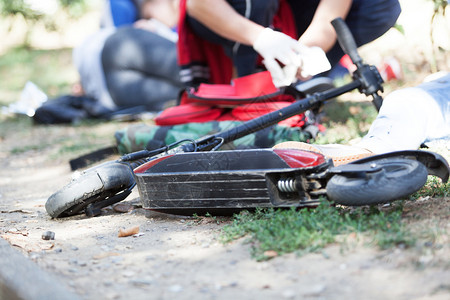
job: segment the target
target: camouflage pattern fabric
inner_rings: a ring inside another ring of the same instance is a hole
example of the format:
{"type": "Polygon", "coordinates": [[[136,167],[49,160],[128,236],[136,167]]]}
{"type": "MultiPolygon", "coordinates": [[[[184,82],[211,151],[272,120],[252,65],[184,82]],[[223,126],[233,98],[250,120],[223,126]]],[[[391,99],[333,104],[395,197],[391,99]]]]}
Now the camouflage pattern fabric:
{"type": "MultiPolygon", "coordinates": [[[[195,139],[226,130],[241,124],[241,122],[233,121],[212,121],[203,123],[192,123],[170,126],[162,126],[139,124],[130,126],[115,133],[115,137],[119,152],[122,154],[138,151],[145,149],[152,150],[185,139],[195,139]]],[[[278,125],[274,125],[226,144],[221,147],[222,150],[242,149],[249,148],[269,148],[279,143],[287,141],[295,141],[308,142],[313,138],[314,132],[297,127],[289,127],[278,125]]]]}

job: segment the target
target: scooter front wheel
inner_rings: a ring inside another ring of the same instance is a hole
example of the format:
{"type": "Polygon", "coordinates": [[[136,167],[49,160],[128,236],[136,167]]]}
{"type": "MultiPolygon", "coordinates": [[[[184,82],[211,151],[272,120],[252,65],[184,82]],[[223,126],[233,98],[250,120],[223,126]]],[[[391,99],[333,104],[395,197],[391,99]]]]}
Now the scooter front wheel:
{"type": "Polygon", "coordinates": [[[428,173],[426,167],[421,163],[415,160],[403,158],[387,158],[372,161],[371,163],[380,167],[378,171],[371,173],[365,173],[364,176],[353,174],[335,174],[328,182],[326,188],[328,197],[335,203],[350,206],[372,205],[391,202],[398,199],[404,198],[417,191],[426,183],[428,173]]]}
{"type": "Polygon", "coordinates": [[[132,169],[126,164],[115,162],[109,162],[87,170],[81,173],[79,177],[74,179],[67,185],[60,190],[51,195],[46,202],[45,207],[48,214],[53,218],[67,217],[81,213],[91,204],[95,204],[115,197],[120,193],[131,189],[135,183],[132,169]]]}

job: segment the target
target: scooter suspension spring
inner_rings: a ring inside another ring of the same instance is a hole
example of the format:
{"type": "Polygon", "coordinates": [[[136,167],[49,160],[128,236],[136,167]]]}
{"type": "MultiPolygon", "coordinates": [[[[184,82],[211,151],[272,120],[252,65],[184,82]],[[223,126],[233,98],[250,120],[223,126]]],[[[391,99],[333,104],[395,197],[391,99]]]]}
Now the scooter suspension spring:
{"type": "Polygon", "coordinates": [[[297,190],[295,183],[295,178],[286,178],[278,180],[277,186],[280,191],[283,192],[296,192],[297,190]]]}

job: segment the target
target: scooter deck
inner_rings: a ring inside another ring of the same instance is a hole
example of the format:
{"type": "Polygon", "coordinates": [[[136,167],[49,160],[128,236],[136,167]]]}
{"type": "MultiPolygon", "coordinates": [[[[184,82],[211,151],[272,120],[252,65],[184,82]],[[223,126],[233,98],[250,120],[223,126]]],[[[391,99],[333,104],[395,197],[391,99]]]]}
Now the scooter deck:
{"type": "Polygon", "coordinates": [[[327,160],[320,154],[307,151],[295,150],[286,150],[259,149],[255,150],[242,150],[211,152],[185,153],[173,155],[155,162],[153,161],[135,170],[135,176],[142,203],[144,208],[160,211],[179,214],[202,213],[207,212],[221,214],[233,213],[243,209],[278,207],[313,207],[318,205],[320,196],[325,196],[325,182],[316,176],[330,167],[331,162],[327,160]]]}

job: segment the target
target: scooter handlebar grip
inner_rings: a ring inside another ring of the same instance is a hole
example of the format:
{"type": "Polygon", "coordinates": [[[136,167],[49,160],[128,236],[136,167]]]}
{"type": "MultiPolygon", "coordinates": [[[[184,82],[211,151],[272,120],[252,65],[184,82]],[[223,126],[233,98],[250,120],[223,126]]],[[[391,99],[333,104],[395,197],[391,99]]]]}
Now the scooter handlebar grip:
{"type": "Polygon", "coordinates": [[[343,19],[339,17],[331,21],[331,23],[334,28],[336,32],[338,41],[341,47],[346,54],[348,54],[353,63],[358,66],[362,61],[362,60],[357,51],[357,46],[352,34],[350,30],[347,25],[343,19]]]}

